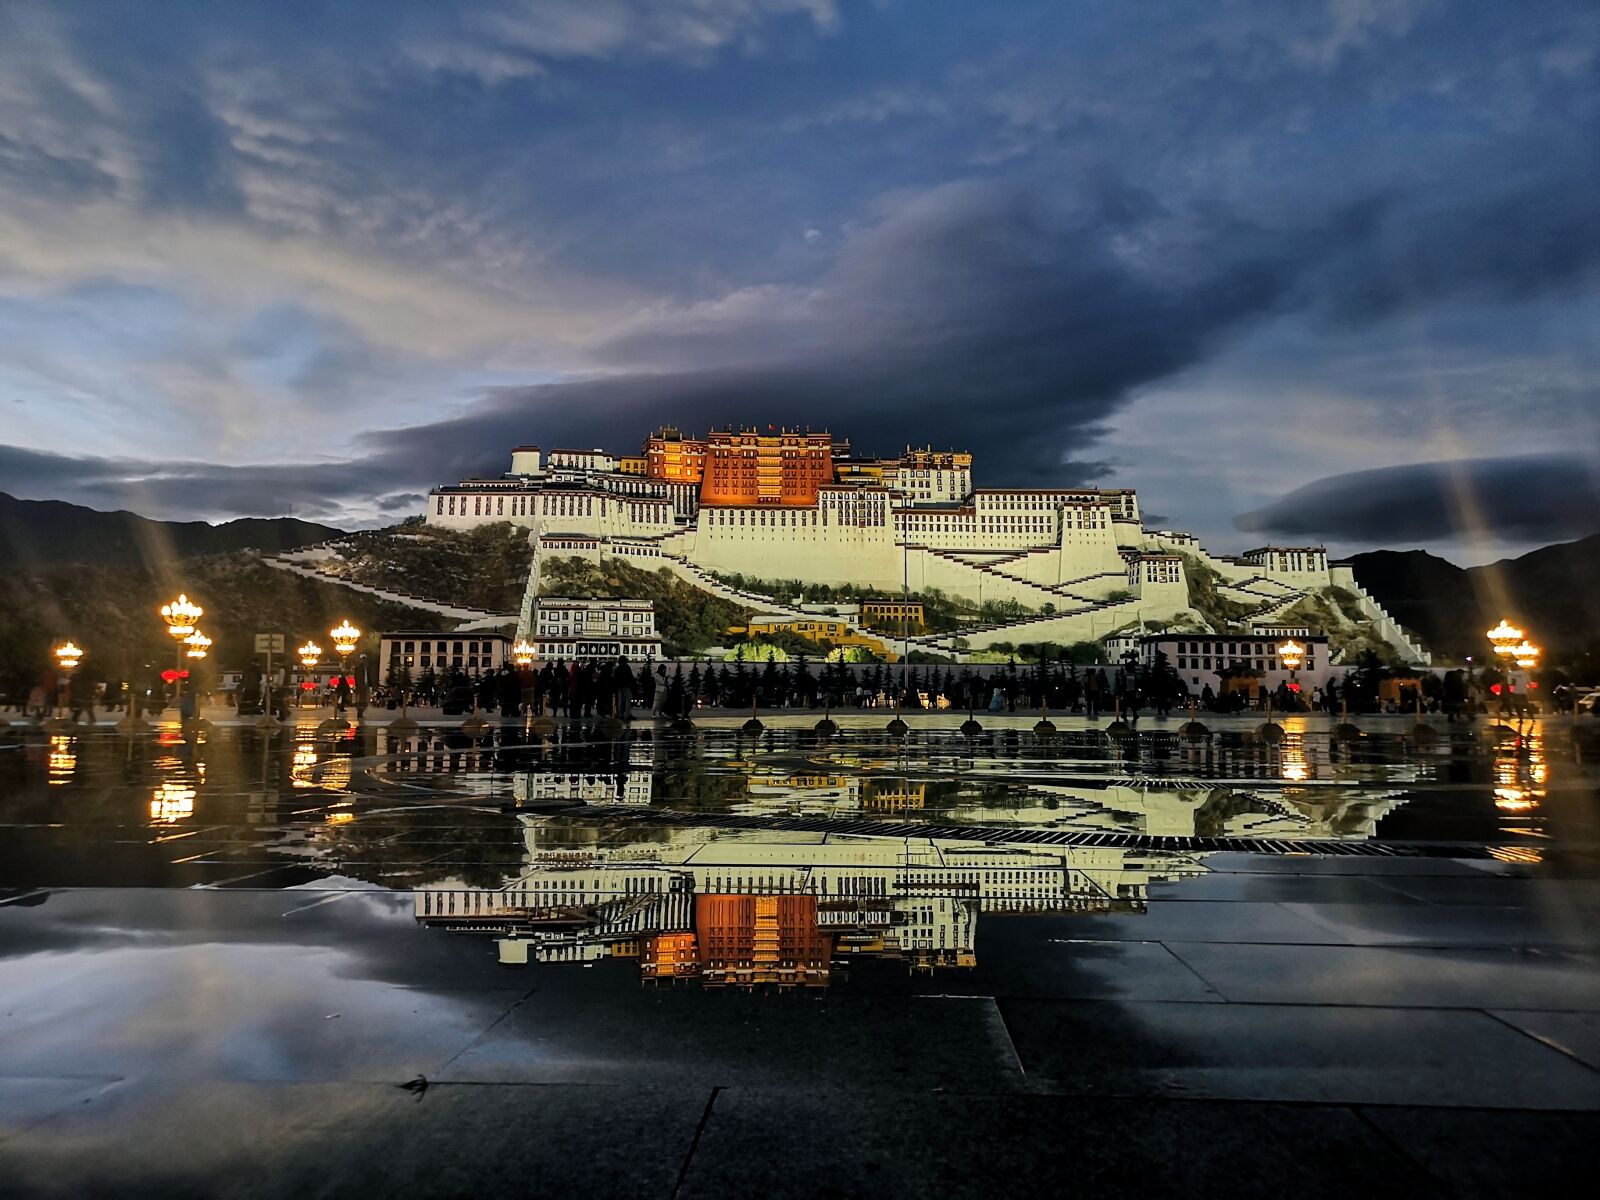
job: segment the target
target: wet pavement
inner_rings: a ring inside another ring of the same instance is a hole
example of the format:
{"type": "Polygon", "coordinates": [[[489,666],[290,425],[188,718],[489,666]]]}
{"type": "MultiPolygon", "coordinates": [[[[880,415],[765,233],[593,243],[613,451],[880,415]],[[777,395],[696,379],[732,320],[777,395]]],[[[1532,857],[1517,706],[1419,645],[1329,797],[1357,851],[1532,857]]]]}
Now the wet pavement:
{"type": "Polygon", "coordinates": [[[811,733],[817,714],[783,713],[745,736],[741,716],[696,721],[696,729],[505,726],[477,739],[441,723],[396,736],[378,724],[326,734],[313,719],[274,733],[220,722],[200,731],[0,731],[0,1195],[646,1195],[996,1195],[1085,1186],[1104,1193],[1539,1194],[1575,1174],[1600,1128],[1600,783],[1594,722],[1411,731],[1412,721],[1371,719],[1347,742],[1324,720],[1292,719],[1264,738],[1251,720],[1217,721],[1204,741],[1177,737],[1178,719],[1118,740],[1069,717],[1043,738],[1021,714],[961,736],[961,714],[921,714],[904,740],[885,734],[883,713],[838,715],[839,737],[811,733]]]}

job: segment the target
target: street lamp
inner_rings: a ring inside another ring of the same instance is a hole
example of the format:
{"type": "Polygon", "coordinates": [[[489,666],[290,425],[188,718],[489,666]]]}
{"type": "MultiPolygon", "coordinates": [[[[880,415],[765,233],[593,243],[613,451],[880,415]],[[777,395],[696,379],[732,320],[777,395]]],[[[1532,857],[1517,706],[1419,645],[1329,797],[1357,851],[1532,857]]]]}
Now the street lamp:
{"type": "MultiPolygon", "coordinates": [[[[519,671],[528,671],[536,655],[536,647],[523,636],[510,647],[510,654],[519,671]]],[[[533,693],[531,686],[524,689],[522,694],[527,699],[525,717],[527,729],[531,732],[534,719],[534,707],[531,701],[533,693]]],[[[524,685],[519,680],[519,688],[524,685]]]]}
{"type": "Polygon", "coordinates": [[[186,594],[181,593],[176,601],[163,605],[160,610],[161,615],[167,624],[169,635],[178,641],[188,637],[204,612],[203,608],[188,601],[186,594]]]}
{"type": "MultiPolygon", "coordinates": [[[[58,715],[64,690],[71,685],[66,678],[57,679],[53,695],[49,696],[49,719],[42,722],[44,728],[55,732],[69,728],[76,723],[58,715]]],[[[52,650],[52,654],[63,676],[70,676],[78,666],[83,656],[83,651],[69,639],[52,650]]]]}
{"type": "Polygon", "coordinates": [[[166,624],[168,633],[177,645],[174,685],[174,699],[178,704],[180,723],[183,719],[181,702],[183,673],[183,645],[196,630],[198,619],[204,614],[204,609],[188,600],[186,594],[181,593],[176,600],[161,606],[160,614],[166,624]]]}
{"type": "Polygon", "coordinates": [[[209,647],[213,644],[212,639],[197,629],[183,640],[188,649],[186,653],[187,657],[197,660],[204,659],[207,655],[209,647]]]}
{"type": "MultiPolygon", "coordinates": [[[[329,635],[333,642],[335,651],[339,655],[341,676],[348,676],[348,657],[355,651],[363,632],[345,619],[337,626],[329,631],[329,635]]],[[[340,707],[336,713],[337,718],[343,719],[343,711],[340,707]]]]}
{"type": "MultiPolygon", "coordinates": [[[[310,640],[296,650],[304,671],[308,676],[319,665],[322,648],[310,640]]],[[[302,693],[307,689],[302,688],[302,693]]]]}
{"type": "Polygon", "coordinates": [[[329,631],[329,636],[333,641],[335,650],[343,660],[354,652],[362,635],[362,631],[352,625],[348,620],[344,620],[340,625],[329,631]]]}
{"type": "Polygon", "coordinates": [[[1530,670],[1536,666],[1541,652],[1540,648],[1530,643],[1525,638],[1521,643],[1510,650],[1510,655],[1518,667],[1525,670],[1530,670]]]}
{"type": "Polygon", "coordinates": [[[1290,694],[1298,695],[1297,671],[1304,661],[1305,647],[1290,638],[1277,648],[1278,656],[1283,665],[1290,672],[1289,689],[1290,694]]]}
{"type": "Polygon", "coordinates": [[[1278,655],[1283,664],[1292,674],[1298,670],[1304,659],[1304,647],[1290,639],[1278,647],[1278,655]]]}
{"type": "Polygon", "coordinates": [[[54,648],[53,653],[58,663],[62,669],[69,672],[76,669],[80,662],[84,652],[69,639],[59,646],[54,648]]]}

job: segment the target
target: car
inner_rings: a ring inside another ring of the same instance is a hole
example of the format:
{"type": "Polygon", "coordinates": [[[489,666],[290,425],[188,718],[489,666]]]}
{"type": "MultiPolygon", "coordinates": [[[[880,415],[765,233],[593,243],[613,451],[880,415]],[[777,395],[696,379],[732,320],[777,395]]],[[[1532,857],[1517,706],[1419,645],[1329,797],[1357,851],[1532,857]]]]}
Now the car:
{"type": "Polygon", "coordinates": [[[1581,714],[1600,715],[1600,690],[1593,690],[1577,699],[1575,706],[1575,712],[1581,714]]]}

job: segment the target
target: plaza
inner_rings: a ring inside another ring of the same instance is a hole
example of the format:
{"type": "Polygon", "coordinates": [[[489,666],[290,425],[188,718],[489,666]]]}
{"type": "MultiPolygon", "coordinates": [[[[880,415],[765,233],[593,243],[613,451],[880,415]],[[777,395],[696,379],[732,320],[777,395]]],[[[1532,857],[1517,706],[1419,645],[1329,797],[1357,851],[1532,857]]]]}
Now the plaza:
{"type": "Polygon", "coordinates": [[[1600,867],[1593,720],[1458,724],[1420,742],[1411,718],[1361,717],[1354,741],[1321,716],[1290,716],[1266,739],[1259,715],[1210,716],[1204,740],[1179,737],[1179,715],[1114,739],[1101,721],[1055,715],[1056,734],[1036,736],[1037,714],[980,714],[983,731],[963,736],[958,712],[909,713],[905,737],[889,736],[883,710],[835,713],[839,734],[818,737],[812,712],[719,715],[616,731],[585,722],[501,723],[479,736],[424,710],[420,730],[388,729],[391,713],[330,733],[314,718],[270,732],[216,710],[207,726],[159,724],[149,733],[8,731],[1,743],[0,1160],[7,1186],[28,1195],[328,1195],[356,1190],[668,1196],[1018,1194],[1078,1185],[1117,1195],[1226,1188],[1235,1193],[1538,1195],[1569,1175],[1600,1124],[1600,867]]]}

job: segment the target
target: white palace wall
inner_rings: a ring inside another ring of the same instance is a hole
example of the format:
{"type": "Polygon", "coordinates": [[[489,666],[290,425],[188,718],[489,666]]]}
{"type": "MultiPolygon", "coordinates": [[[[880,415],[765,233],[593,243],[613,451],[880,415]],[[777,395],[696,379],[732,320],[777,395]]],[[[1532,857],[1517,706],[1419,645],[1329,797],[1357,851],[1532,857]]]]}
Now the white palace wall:
{"type": "Polygon", "coordinates": [[[797,579],[830,586],[844,584],[895,591],[901,587],[900,553],[888,524],[841,524],[820,508],[701,507],[691,537],[674,537],[672,550],[701,569],[725,575],[738,574],[761,579],[780,580],[797,579]]]}

